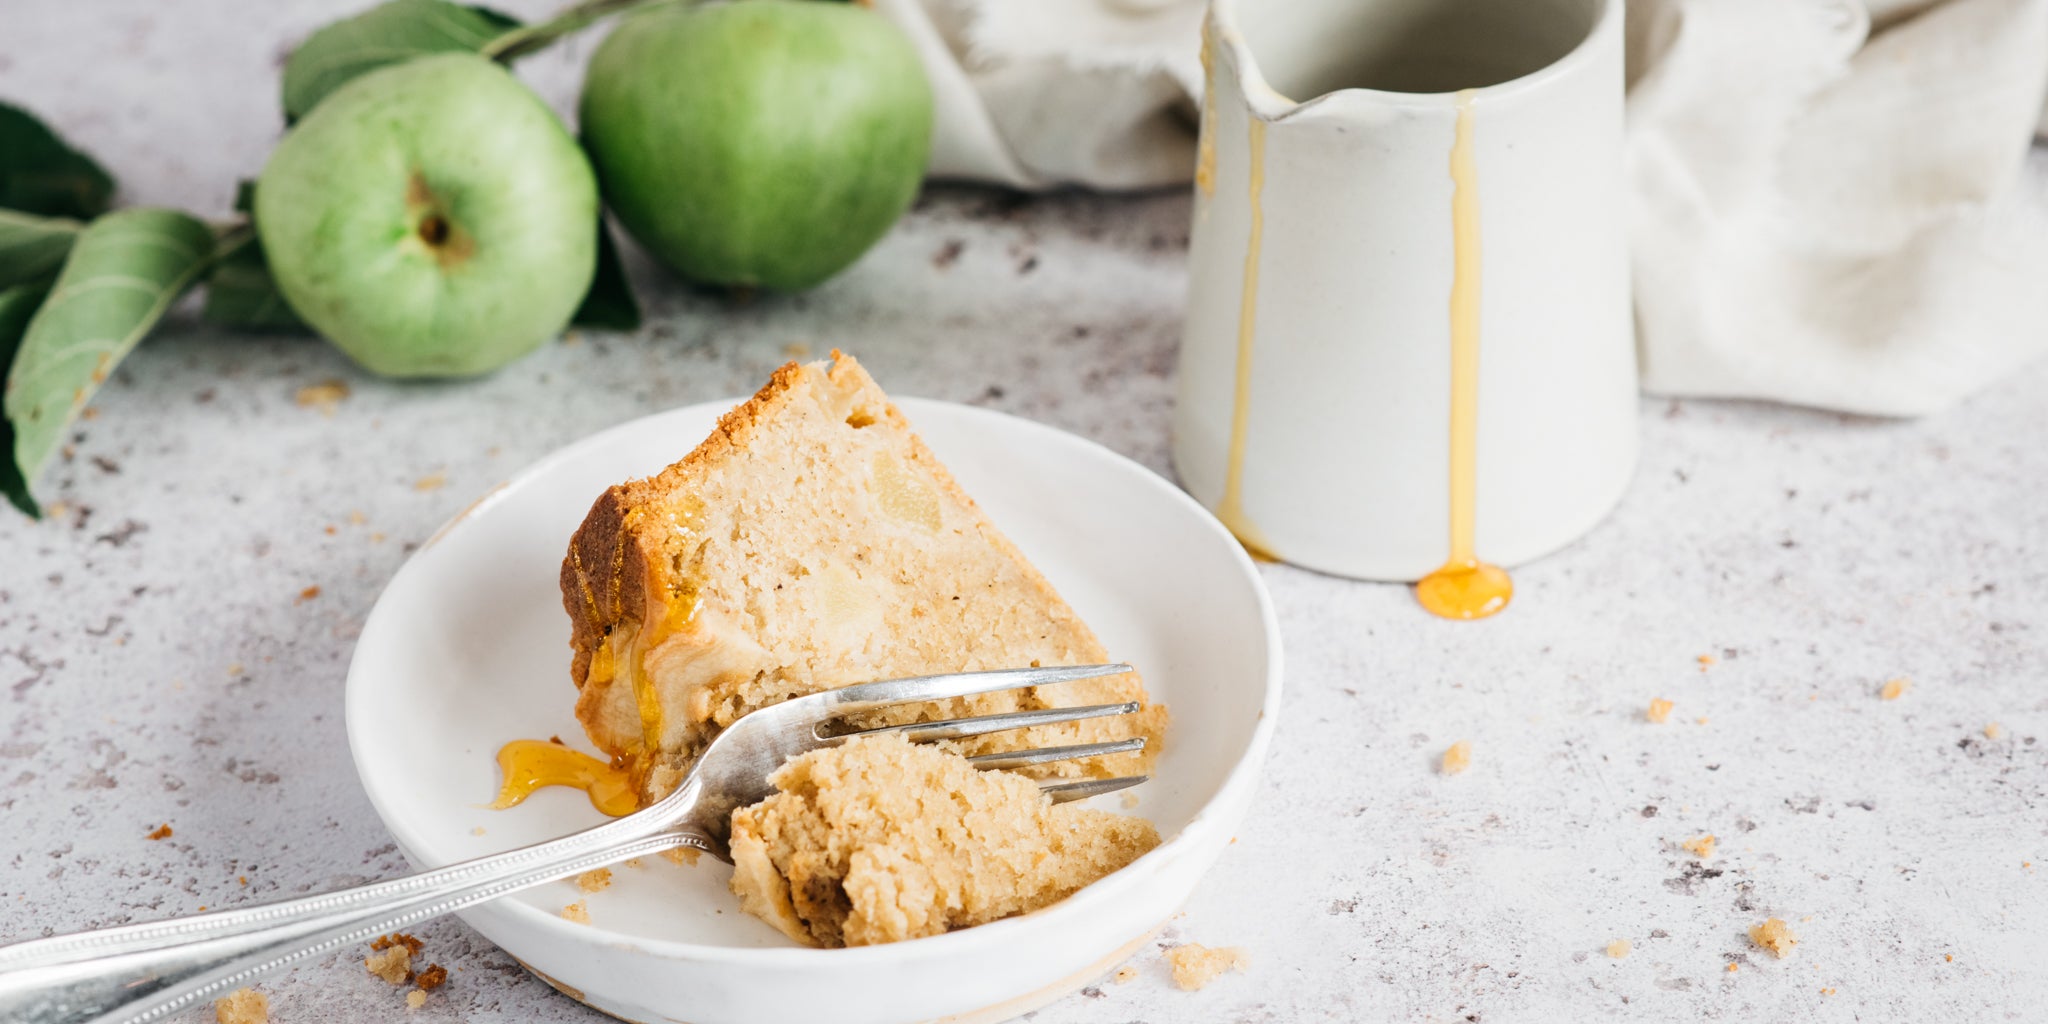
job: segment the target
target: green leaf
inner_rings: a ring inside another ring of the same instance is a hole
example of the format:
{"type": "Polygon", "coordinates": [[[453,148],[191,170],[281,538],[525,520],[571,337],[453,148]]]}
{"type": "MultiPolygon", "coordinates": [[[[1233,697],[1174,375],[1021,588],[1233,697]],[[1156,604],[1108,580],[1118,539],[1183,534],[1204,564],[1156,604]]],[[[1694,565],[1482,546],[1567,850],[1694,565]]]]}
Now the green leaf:
{"type": "Polygon", "coordinates": [[[60,443],[69,424],[111,372],[213,260],[216,243],[207,225],[185,214],[165,209],[133,208],[102,216],[82,230],[50,293],[29,323],[13,359],[4,397],[4,411],[13,428],[13,471],[25,482],[32,482],[60,443]]]}
{"type": "Polygon", "coordinates": [[[251,235],[246,242],[225,250],[207,277],[207,291],[201,317],[208,322],[238,329],[273,332],[297,332],[307,329],[278,290],[270,273],[262,250],[251,235]]]}
{"type": "Polygon", "coordinates": [[[41,217],[0,208],[0,289],[48,276],[62,263],[81,227],[78,222],[61,218],[41,217]]]}
{"type": "MultiPolygon", "coordinates": [[[[308,330],[281,294],[267,268],[267,261],[251,226],[246,225],[223,240],[207,281],[207,293],[201,316],[206,321],[228,327],[265,332],[298,332],[308,330]]],[[[245,179],[238,182],[234,210],[247,215],[253,210],[255,181],[245,179]]]]}
{"type": "MultiPolygon", "coordinates": [[[[0,290],[0,365],[10,365],[31,318],[49,291],[50,279],[19,284],[0,290]]],[[[28,483],[12,457],[0,459],[0,494],[18,509],[32,518],[41,519],[40,508],[30,495],[28,483]]],[[[8,421],[0,416],[0,446],[10,453],[14,450],[14,433],[8,421]]]]}
{"type": "Polygon", "coordinates": [[[113,179],[92,159],[68,146],[59,137],[26,110],[0,102],[0,207],[46,216],[90,219],[105,211],[115,187],[113,179]]]}
{"type": "Polygon", "coordinates": [[[637,329],[642,321],[641,311],[624,268],[611,230],[600,217],[596,268],[590,288],[572,320],[574,326],[625,331],[637,329]]]}
{"type": "Polygon", "coordinates": [[[446,52],[474,52],[520,24],[516,19],[482,7],[461,5],[443,0],[392,0],[358,15],[326,26],[313,33],[289,57],[283,71],[283,104],[288,123],[309,112],[321,99],[350,80],[369,71],[422,56],[446,52]]]}

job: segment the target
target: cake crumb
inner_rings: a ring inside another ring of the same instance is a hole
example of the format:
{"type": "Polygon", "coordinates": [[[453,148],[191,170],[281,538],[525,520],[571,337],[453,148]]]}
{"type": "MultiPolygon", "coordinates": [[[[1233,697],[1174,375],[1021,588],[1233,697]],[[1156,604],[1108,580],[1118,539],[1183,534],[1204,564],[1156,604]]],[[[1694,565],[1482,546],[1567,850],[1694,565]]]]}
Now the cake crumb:
{"type": "Polygon", "coordinates": [[[624,867],[636,869],[644,867],[644,864],[641,858],[630,858],[623,863],[624,867]]]}
{"type": "Polygon", "coordinates": [[[1953,962],[1954,958],[1953,954],[1945,954],[1945,962],[1953,962]]]}
{"type": "Polygon", "coordinates": [[[1773,917],[1749,929],[1749,936],[1752,942],[1759,947],[1770,950],[1777,957],[1781,959],[1789,956],[1798,939],[1783,919],[1773,917]]]}
{"type": "Polygon", "coordinates": [[[1696,724],[1703,726],[1709,724],[1709,718],[1705,716],[1696,717],[1696,724]]]}
{"type": "Polygon", "coordinates": [[[1824,996],[1832,996],[1836,994],[1837,989],[1830,987],[1825,987],[1820,989],[1820,993],[1824,996]]]}
{"type": "Polygon", "coordinates": [[[1627,939],[1617,939],[1607,944],[1606,953],[1610,958],[1619,959],[1627,957],[1632,950],[1632,942],[1627,939]]]}
{"type": "Polygon", "coordinates": [[[1137,808],[1140,802],[1139,798],[1135,793],[1127,792],[1120,797],[1120,805],[1122,809],[1129,810],[1137,808]]]}
{"type": "Polygon", "coordinates": [[[1447,775],[1459,774],[1469,768],[1471,763],[1471,747],[1469,741],[1461,740],[1450,745],[1442,755],[1440,766],[1441,773],[1447,775]]]}
{"type": "Polygon", "coordinates": [[[1209,947],[1190,943],[1174,947],[1166,952],[1175,985],[1183,991],[1195,991],[1201,989],[1225,973],[1231,971],[1242,973],[1249,965],[1249,957],[1238,947],[1209,947]]]}
{"type": "Polygon", "coordinates": [[[393,986],[400,986],[412,981],[414,976],[410,966],[412,950],[401,944],[392,944],[367,956],[364,961],[367,971],[393,986]]]}
{"type": "Polygon", "coordinates": [[[167,823],[163,823],[145,837],[149,840],[156,841],[162,840],[173,837],[173,828],[167,823]]]}
{"type": "Polygon", "coordinates": [[[440,488],[446,484],[446,474],[441,470],[436,472],[423,476],[414,481],[413,490],[421,492],[430,492],[440,488]]]}
{"type": "Polygon", "coordinates": [[[560,915],[563,919],[582,924],[590,924],[590,918],[586,902],[578,901],[562,908],[560,915]]]}
{"type": "Polygon", "coordinates": [[[1712,834],[1705,834],[1694,838],[1682,841],[1680,845],[1686,850],[1702,860],[1710,858],[1715,851],[1716,837],[1712,834]]]}
{"type": "Polygon", "coordinates": [[[268,1001],[266,995],[251,988],[244,987],[231,992],[213,1003],[217,1024],[268,1024],[268,1001]]]}
{"type": "Polygon", "coordinates": [[[410,934],[400,932],[383,935],[371,942],[371,950],[380,951],[395,946],[404,946],[410,955],[416,955],[423,949],[423,942],[410,934]]]}
{"type": "Polygon", "coordinates": [[[318,598],[321,593],[321,588],[317,585],[305,587],[300,593],[294,603],[303,603],[318,598]]]}
{"type": "Polygon", "coordinates": [[[1726,973],[1733,973],[1737,972],[1739,968],[1739,963],[1730,961],[1726,966],[1726,973]]]}
{"type": "Polygon", "coordinates": [[[612,882],[612,872],[606,868],[598,868],[581,874],[576,877],[576,884],[581,891],[587,893],[594,893],[608,889],[612,882]]]}
{"type": "Polygon", "coordinates": [[[1118,968],[1111,977],[1114,984],[1122,985],[1136,979],[1139,972],[1134,966],[1125,965],[1118,968]]]}
{"type": "Polygon", "coordinates": [[[424,1006],[427,1001],[427,992],[416,989],[407,993],[406,1002],[409,1009],[416,1010],[424,1006]]]}
{"type": "Polygon", "coordinates": [[[1993,722],[1983,726],[1983,734],[1987,739],[1996,740],[2002,736],[2003,730],[1999,723],[1993,722]]]}
{"type": "Polygon", "coordinates": [[[1706,672],[1717,660],[1712,654],[1700,654],[1696,659],[1701,672],[1706,672]]]}
{"type": "Polygon", "coordinates": [[[416,985],[421,992],[437,989],[446,983],[448,976],[448,972],[445,967],[437,964],[431,964],[423,971],[419,973],[416,979],[416,985]]]}
{"type": "Polygon", "coordinates": [[[677,865],[694,866],[703,852],[695,847],[677,847],[662,851],[659,855],[677,865]]]}
{"type": "Polygon", "coordinates": [[[1654,724],[1663,724],[1667,722],[1674,705],[1671,701],[1661,698],[1651,699],[1645,715],[1648,721],[1654,724]]]}
{"type": "Polygon", "coordinates": [[[1879,692],[1881,699],[1888,701],[1896,700],[1906,693],[1912,684],[1910,680],[1901,677],[1892,679],[1883,684],[1879,692]]]}
{"type": "Polygon", "coordinates": [[[296,395],[296,404],[302,407],[316,408],[325,416],[333,416],[338,405],[350,396],[350,389],[346,382],[336,379],[298,388],[296,395]]]}
{"type": "Polygon", "coordinates": [[[474,836],[482,836],[486,834],[486,829],[480,825],[476,827],[473,827],[470,834],[474,836]]]}

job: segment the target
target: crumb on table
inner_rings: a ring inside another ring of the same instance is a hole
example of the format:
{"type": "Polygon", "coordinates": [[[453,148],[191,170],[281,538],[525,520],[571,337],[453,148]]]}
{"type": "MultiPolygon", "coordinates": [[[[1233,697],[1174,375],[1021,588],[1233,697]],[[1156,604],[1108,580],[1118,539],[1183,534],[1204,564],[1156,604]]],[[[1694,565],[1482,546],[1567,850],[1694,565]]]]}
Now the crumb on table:
{"type": "Polygon", "coordinates": [[[1712,834],[1705,834],[1694,838],[1682,841],[1680,846],[1701,860],[1709,859],[1715,851],[1717,838],[1712,834]]]}
{"type": "Polygon", "coordinates": [[[1185,991],[1198,991],[1228,971],[1244,972],[1249,963],[1249,957],[1238,947],[1208,947],[1197,944],[1189,943],[1173,947],[1166,952],[1175,985],[1185,991]]]}
{"type": "Polygon", "coordinates": [[[1135,979],[1139,972],[1136,968],[1127,964],[1118,968],[1112,976],[1112,981],[1119,985],[1125,984],[1135,979]]]}
{"type": "Polygon", "coordinates": [[[217,1024],[268,1024],[268,996],[251,988],[244,987],[231,992],[214,1003],[215,1016],[217,1024]]]}
{"type": "Polygon", "coordinates": [[[153,841],[158,841],[172,837],[174,833],[172,827],[167,823],[163,823],[145,837],[153,841]]]}
{"type": "Polygon", "coordinates": [[[1700,654],[1696,659],[1701,672],[1707,671],[1717,660],[1712,654],[1700,654]]]}
{"type": "Polygon", "coordinates": [[[1654,724],[1662,724],[1667,722],[1674,707],[1673,701],[1661,698],[1656,698],[1651,700],[1645,713],[1647,720],[1654,724]]]}
{"type": "Polygon", "coordinates": [[[1612,941],[1607,945],[1606,952],[1609,957],[1619,959],[1627,957],[1632,950],[1632,942],[1627,939],[1617,939],[1612,941]]]}
{"type": "Polygon", "coordinates": [[[1983,730],[1983,734],[1987,739],[1996,740],[2002,736],[2003,730],[1999,723],[1993,722],[1984,726],[1983,730]]]}
{"type": "Polygon", "coordinates": [[[1749,937],[1754,944],[1770,951],[1780,959],[1787,957],[1799,940],[1783,919],[1773,917],[1749,929],[1749,937]]]}
{"type": "Polygon", "coordinates": [[[590,919],[587,903],[579,901],[563,907],[560,913],[561,917],[572,922],[589,925],[590,919]]]}
{"type": "Polygon", "coordinates": [[[364,961],[367,971],[394,986],[404,985],[414,979],[410,964],[413,950],[402,944],[391,944],[380,950],[373,951],[364,961]]]}
{"type": "Polygon", "coordinates": [[[607,868],[598,868],[576,876],[576,884],[582,892],[593,893],[605,890],[611,885],[613,877],[612,872],[607,868]]]}
{"type": "Polygon", "coordinates": [[[1459,774],[1469,768],[1471,763],[1471,746],[1468,740],[1460,740],[1450,745],[1441,756],[1440,773],[1447,775],[1459,774]]]}
{"type": "Polygon", "coordinates": [[[1911,681],[1902,677],[1892,679],[1883,684],[1879,692],[1881,699],[1889,701],[1898,699],[1911,688],[1911,681]]]}
{"type": "Polygon", "coordinates": [[[440,987],[446,983],[448,976],[447,968],[437,964],[431,964],[416,976],[416,985],[420,991],[431,991],[440,987]]]}
{"type": "Polygon", "coordinates": [[[427,993],[419,988],[407,993],[406,1002],[409,1009],[419,1009],[428,1001],[427,993]]]}

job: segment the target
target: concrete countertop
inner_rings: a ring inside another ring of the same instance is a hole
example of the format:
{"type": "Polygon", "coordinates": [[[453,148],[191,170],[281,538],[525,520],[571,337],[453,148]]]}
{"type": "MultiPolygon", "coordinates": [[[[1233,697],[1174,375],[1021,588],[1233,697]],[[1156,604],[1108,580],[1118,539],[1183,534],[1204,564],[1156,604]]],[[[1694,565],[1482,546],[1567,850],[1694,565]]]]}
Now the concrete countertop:
{"type": "MultiPolygon", "coordinates": [[[[1643,400],[1641,465],[1620,509],[1583,542],[1520,571],[1515,606],[1480,625],[1432,621],[1401,586],[1359,584],[1269,564],[1289,665],[1283,717],[1258,804],[1239,837],[1161,941],[1244,946],[1252,965],[1195,995],[1174,990],[1156,948],[1136,956],[1137,981],[1088,989],[1034,1015],[1043,1022],[1378,1020],[1506,1021],[1593,1018],[1882,1020],[2039,1019],[2048,989],[2048,549],[2048,365],[2037,364],[1944,416],[1902,423],[1750,404],[1643,400]],[[1751,945],[1745,930],[1773,915],[1790,922],[1801,943],[1782,961],[1751,945]],[[1442,777],[1435,758],[1454,739],[1472,741],[1471,770],[1442,777]],[[1708,832],[1720,843],[1703,863],[1677,843],[1708,832]],[[1668,724],[1650,725],[1643,712],[1655,697],[1676,702],[1668,724]],[[1914,683],[1897,701],[1877,694],[1894,677],[1914,683]]],[[[344,743],[340,688],[355,634],[387,578],[436,525],[506,474],[560,445],[641,414],[750,390],[791,353],[848,347],[893,391],[987,405],[1081,433],[1164,472],[1189,209],[1183,194],[1035,198],[941,187],[857,268],[813,293],[737,306],[688,290],[636,259],[649,325],[634,334],[581,333],[483,381],[403,386],[369,378],[317,340],[222,334],[184,312],[119,369],[42,487],[59,512],[43,524],[0,515],[0,938],[15,938],[267,899],[392,875],[405,867],[358,786],[344,743]],[[351,393],[329,411],[296,403],[298,389],[336,379],[351,393]]],[[[218,216],[277,135],[275,72],[292,43],[348,5],[28,1],[12,6],[0,45],[0,96],[39,112],[118,174],[125,203],[166,203],[218,216]]],[[[452,919],[418,932],[454,978],[418,1011],[346,955],[265,981],[276,1022],[597,1021],[452,919]]],[[[522,66],[522,75],[566,109],[588,37],[522,66]]]]}

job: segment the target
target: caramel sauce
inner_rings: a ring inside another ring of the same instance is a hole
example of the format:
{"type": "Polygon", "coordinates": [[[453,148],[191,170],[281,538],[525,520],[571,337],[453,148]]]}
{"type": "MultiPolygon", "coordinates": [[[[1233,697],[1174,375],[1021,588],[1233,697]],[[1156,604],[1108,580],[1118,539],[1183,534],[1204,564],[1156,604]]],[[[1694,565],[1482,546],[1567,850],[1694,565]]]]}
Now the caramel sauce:
{"type": "Polygon", "coordinates": [[[1416,584],[1416,597],[1425,609],[1441,617],[1467,620],[1487,617],[1505,608],[1512,598],[1513,584],[1505,570],[1478,559],[1475,548],[1476,464],[1481,278],[1481,242],[1476,171],[1472,143],[1474,90],[1458,91],[1455,135],[1450,157],[1450,173],[1454,183],[1452,209],[1454,272],[1450,300],[1451,376],[1450,417],[1449,556],[1444,564],[1416,584]]]}
{"type": "Polygon", "coordinates": [[[568,786],[582,790],[600,812],[617,818],[639,809],[639,799],[628,770],[621,762],[611,764],[553,742],[537,740],[514,740],[504,745],[496,755],[503,779],[497,799],[489,807],[502,810],[518,805],[539,788],[546,786],[568,786]]]}
{"type": "Polygon", "coordinates": [[[1216,147],[1215,134],[1217,129],[1216,118],[1215,82],[1212,53],[1206,25],[1200,49],[1200,60],[1203,71],[1204,85],[1198,139],[1198,159],[1195,180],[1202,197],[1213,197],[1215,189],[1216,147]]]}
{"type": "Polygon", "coordinates": [[[1266,121],[1252,114],[1249,118],[1249,228],[1240,309],[1233,404],[1224,489],[1215,514],[1255,559],[1274,562],[1278,560],[1242,507],[1243,472],[1249,411],[1252,360],[1256,331],[1256,310],[1263,229],[1262,195],[1264,180],[1266,121]]]}

